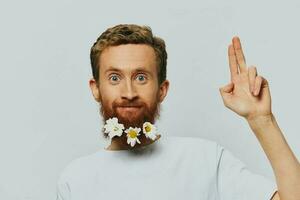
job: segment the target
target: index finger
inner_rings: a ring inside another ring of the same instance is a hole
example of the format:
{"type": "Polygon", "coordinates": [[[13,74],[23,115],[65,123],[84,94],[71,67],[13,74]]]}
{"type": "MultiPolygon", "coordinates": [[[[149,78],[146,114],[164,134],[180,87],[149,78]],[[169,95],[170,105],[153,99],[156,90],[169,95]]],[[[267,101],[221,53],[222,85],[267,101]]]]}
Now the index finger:
{"type": "Polygon", "coordinates": [[[229,64],[231,76],[231,81],[233,81],[233,79],[237,74],[238,76],[239,71],[238,73],[238,66],[235,53],[234,48],[232,44],[231,43],[228,47],[228,54],[229,64]]]}
{"type": "Polygon", "coordinates": [[[232,41],[236,56],[239,67],[241,73],[246,72],[247,72],[247,68],[245,59],[241,44],[239,37],[235,36],[236,37],[233,37],[232,41]]]}

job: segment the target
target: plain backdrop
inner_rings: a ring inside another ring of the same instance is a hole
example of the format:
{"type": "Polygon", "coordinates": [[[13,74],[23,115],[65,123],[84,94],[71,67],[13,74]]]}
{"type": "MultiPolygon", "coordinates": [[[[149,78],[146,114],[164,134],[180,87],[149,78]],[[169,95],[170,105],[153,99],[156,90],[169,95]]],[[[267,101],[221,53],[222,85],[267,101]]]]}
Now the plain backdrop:
{"type": "Polygon", "coordinates": [[[91,94],[88,84],[91,73],[89,54],[91,46],[99,35],[109,27],[122,23],[132,23],[151,26],[154,34],[163,38],[167,44],[168,60],[167,77],[171,83],[168,95],[162,105],[161,117],[157,124],[162,135],[174,135],[199,137],[216,141],[227,148],[253,171],[274,180],[272,169],[258,141],[245,120],[224,106],[218,89],[230,82],[230,75],[227,56],[227,47],[234,35],[240,36],[248,65],[257,65],[258,73],[269,81],[272,98],[272,106],[273,112],[288,143],[298,158],[300,157],[299,115],[300,107],[299,81],[300,67],[299,62],[300,52],[299,1],[262,1],[258,0],[244,1],[235,0],[219,1],[212,0],[178,1],[94,1],[57,0],[45,1],[36,0],[20,1],[1,1],[0,10],[0,56],[0,199],[11,200],[50,200],[56,198],[56,181],[61,171],[71,160],[94,152],[104,147],[101,135],[102,120],[99,115],[98,106],[91,94]]]}

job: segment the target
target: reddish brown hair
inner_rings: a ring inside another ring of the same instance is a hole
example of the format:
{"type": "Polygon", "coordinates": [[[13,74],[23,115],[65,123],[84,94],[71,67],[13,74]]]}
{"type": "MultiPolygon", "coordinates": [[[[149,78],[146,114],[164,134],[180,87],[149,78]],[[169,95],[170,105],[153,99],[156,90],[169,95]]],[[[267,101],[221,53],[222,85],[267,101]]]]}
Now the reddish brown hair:
{"type": "Polygon", "coordinates": [[[124,44],[145,44],[150,46],[154,49],[156,56],[156,61],[158,69],[158,80],[160,85],[166,78],[167,55],[166,48],[164,40],[160,38],[153,35],[150,27],[146,26],[141,26],[133,24],[121,24],[113,27],[109,28],[99,36],[97,40],[91,48],[90,55],[91,64],[93,76],[98,84],[99,78],[99,70],[100,56],[103,51],[107,48],[111,46],[116,46],[124,44]]]}

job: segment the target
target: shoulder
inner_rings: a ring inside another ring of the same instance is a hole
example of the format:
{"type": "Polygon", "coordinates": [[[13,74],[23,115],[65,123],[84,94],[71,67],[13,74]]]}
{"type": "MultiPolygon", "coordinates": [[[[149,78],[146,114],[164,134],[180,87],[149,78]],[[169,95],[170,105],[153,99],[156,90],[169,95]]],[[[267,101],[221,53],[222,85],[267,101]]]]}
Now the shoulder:
{"type": "Polygon", "coordinates": [[[166,139],[167,142],[171,144],[176,144],[176,145],[180,144],[182,146],[189,146],[193,148],[216,148],[217,144],[218,146],[217,142],[212,140],[199,137],[191,136],[167,136],[166,139]]]}
{"type": "Polygon", "coordinates": [[[220,145],[215,141],[209,139],[192,136],[167,136],[165,140],[165,142],[169,148],[173,149],[177,152],[181,151],[182,152],[188,153],[197,152],[198,155],[201,155],[201,157],[211,157],[216,158],[220,149],[221,145],[220,145]]]}

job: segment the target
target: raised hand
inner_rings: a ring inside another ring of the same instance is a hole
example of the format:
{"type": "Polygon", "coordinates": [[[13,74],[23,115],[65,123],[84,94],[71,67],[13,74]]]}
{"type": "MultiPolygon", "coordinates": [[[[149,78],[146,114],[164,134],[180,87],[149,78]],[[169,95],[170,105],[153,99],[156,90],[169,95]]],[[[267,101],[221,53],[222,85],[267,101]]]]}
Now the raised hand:
{"type": "Polygon", "coordinates": [[[271,107],[271,99],[269,87],[268,82],[265,78],[257,74],[256,67],[253,66],[247,67],[244,55],[240,41],[239,37],[234,37],[231,44],[228,46],[229,68],[230,66],[231,82],[223,87],[219,88],[223,101],[224,105],[239,115],[247,119],[252,119],[258,117],[265,116],[269,116],[272,114],[271,107]]]}

